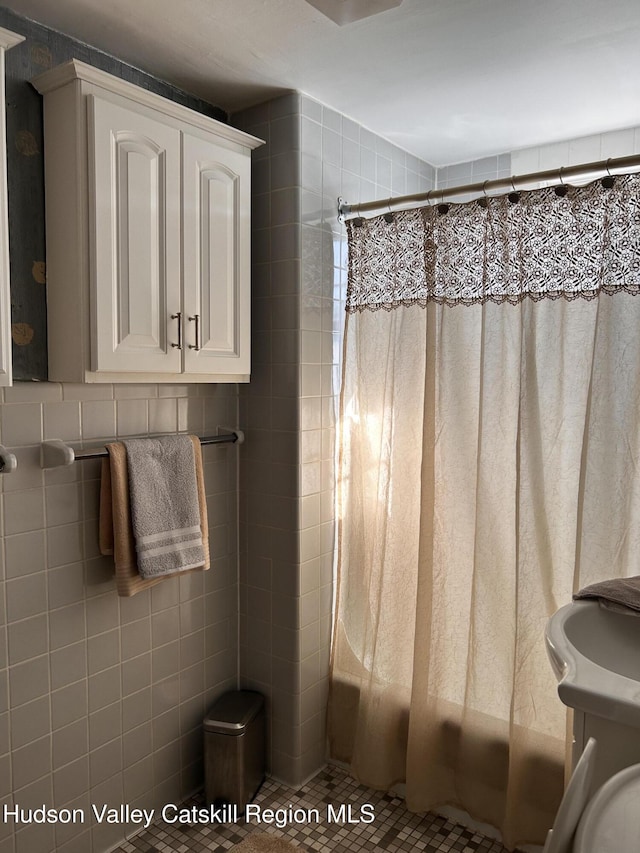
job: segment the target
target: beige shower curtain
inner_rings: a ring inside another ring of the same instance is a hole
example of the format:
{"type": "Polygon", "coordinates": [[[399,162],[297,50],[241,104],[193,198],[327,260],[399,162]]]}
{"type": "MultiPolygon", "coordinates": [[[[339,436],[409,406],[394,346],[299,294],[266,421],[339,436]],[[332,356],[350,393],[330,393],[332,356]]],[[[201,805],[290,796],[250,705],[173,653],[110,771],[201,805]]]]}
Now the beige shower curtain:
{"type": "Polygon", "coordinates": [[[639,574],[640,566],[640,181],[627,175],[608,190],[597,183],[558,196],[552,188],[523,193],[516,205],[505,198],[454,206],[443,216],[432,208],[398,214],[390,225],[382,218],[349,227],[350,271],[342,403],[340,490],[339,581],[332,661],[329,728],[332,757],[349,763],[356,778],[380,790],[405,781],[408,807],[418,812],[449,803],[502,830],[505,845],[542,841],[553,819],[563,788],[566,716],[544,648],[544,624],[578,587],[608,577],[639,574]]]}

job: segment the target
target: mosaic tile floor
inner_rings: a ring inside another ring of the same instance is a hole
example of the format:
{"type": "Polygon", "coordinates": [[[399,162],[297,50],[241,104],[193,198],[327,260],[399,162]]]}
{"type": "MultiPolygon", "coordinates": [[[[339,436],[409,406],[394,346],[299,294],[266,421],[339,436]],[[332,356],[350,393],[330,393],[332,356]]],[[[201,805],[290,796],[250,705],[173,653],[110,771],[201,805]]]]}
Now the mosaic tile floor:
{"type": "MultiPolygon", "coordinates": [[[[230,850],[253,832],[267,832],[286,839],[303,850],[337,853],[370,853],[375,850],[390,853],[408,853],[412,851],[433,853],[507,853],[502,845],[435,815],[416,815],[407,811],[401,799],[360,786],[340,769],[329,766],[297,791],[270,780],[264,783],[246,816],[226,823],[154,823],[148,829],[121,845],[114,853],[220,853],[230,850]]],[[[195,798],[184,805],[195,818],[198,809],[204,809],[202,801],[195,798]]],[[[220,814],[221,819],[230,818],[229,814],[220,814]]]]}

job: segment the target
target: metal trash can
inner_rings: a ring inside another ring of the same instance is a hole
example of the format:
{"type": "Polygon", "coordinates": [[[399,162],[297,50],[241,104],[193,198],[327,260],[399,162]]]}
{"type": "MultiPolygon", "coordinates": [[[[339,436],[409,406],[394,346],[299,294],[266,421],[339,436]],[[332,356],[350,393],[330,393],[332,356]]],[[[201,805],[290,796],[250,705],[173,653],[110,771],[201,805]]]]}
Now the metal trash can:
{"type": "Polygon", "coordinates": [[[207,804],[218,807],[228,804],[237,806],[239,815],[244,812],[246,806],[256,794],[265,777],[265,722],[264,697],[258,692],[245,690],[227,692],[216,701],[204,719],[205,793],[207,804]]]}

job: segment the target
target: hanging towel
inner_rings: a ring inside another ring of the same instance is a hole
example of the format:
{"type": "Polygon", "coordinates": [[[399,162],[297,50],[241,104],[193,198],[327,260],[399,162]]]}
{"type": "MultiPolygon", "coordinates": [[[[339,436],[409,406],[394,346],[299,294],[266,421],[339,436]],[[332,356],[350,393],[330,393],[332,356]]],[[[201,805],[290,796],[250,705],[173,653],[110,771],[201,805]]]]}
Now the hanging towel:
{"type": "MultiPolygon", "coordinates": [[[[131,596],[158,583],[165,575],[155,575],[145,578],[139,573],[131,511],[127,452],[123,443],[117,442],[106,445],[110,456],[102,462],[100,502],[99,544],[101,553],[114,555],[116,586],[120,596],[131,596]]],[[[208,525],[200,443],[197,437],[188,435],[193,449],[200,527],[204,557],[203,564],[193,569],[178,569],[175,571],[189,571],[209,568],[208,525]]]]}
{"type": "Polygon", "coordinates": [[[629,578],[615,578],[592,584],[583,588],[573,595],[573,600],[588,599],[598,599],[603,602],[610,602],[640,612],[640,576],[634,576],[629,578]]]}
{"type": "Polygon", "coordinates": [[[193,445],[187,435],[123,440],[127,455],[132,525],[139,573],[146,579],[204,566],[205,558],[201,530],[193,445]]]}

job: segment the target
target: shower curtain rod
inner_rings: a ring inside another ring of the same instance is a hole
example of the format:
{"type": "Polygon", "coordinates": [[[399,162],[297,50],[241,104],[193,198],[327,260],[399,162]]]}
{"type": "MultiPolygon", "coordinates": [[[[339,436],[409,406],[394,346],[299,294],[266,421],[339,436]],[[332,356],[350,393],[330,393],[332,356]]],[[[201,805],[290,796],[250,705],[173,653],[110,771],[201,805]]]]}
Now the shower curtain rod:
{"type": "Polygon", "coordinates": [[[389,212],[427,206],[432,202],[436,203],[464,194],[486,194],[490,191],[510,190],[514,191],[528,184],[549,181],[563,183],[568,179],[583,178],[595,173],[604,173],[611,176],[614,171],[619,174],[640,167],[640,154],[633,155],[537,172],[454,187],[435,189],[425,192],[350,205],[341,198],[338,199],[338,217],[340,221],[355,218],[359,218],[368,213],[374,215],[389,212]]]}

